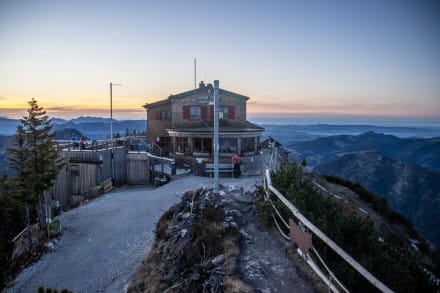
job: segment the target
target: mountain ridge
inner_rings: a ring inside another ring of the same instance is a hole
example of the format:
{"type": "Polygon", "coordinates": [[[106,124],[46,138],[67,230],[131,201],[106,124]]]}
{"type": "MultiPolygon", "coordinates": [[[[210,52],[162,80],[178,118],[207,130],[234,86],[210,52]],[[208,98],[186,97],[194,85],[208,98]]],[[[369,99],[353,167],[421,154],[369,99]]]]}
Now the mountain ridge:
{"type": "Polygon", "coordinates": [[[365,152],[377,152],[394,159],[407,161],[416,164],[440,173],[440,137],[428,138],[400,138],[393,135],[377,133],[370,131],[357,135],[338,135],[326,137],[322,137],[312,140],[288,144],[287,147],[291,149],[293,158],[297,160],[301,160],[306,159],[309,166],[313,167],[323,163],[332,159],[336,156],[341,156],[348,153],[365,152]]]}
{"type": "MultiPolygon", "coordinates": [[[[91,139],[105,139],[110,136],[110,119],[108,118],[83,116],[70,120],[66,120],[58,118],[51,118],[52,131],[59,131],[65,129],[76,129],[91,139]]],[[[119,132],[119,134],[124,135],[126,131],[139,133],[146,131],[146,127],[147,123],[146,120],[117,120],[113,119],[113,133],[115,134],[119,132]]],[[[0,118],[0,135],[11,136],[15,134],[17,125],[21,122],[19,119],[0,118]]]]}
{"type": "Polygon", "coordinates": [[[343,155],[334,159],[316,166],[314,170],[323,174],[336,176],[360,183],[377,194],[386,199],[390,206],[405,215],[422,234],[433,243],[436,247],[440,247],[440,231],[437,229],[440,222],[440,215],[438,212],[440,209],[440,173],[403,161],[390,158],[375,152],[364,152],[343,155]]]}

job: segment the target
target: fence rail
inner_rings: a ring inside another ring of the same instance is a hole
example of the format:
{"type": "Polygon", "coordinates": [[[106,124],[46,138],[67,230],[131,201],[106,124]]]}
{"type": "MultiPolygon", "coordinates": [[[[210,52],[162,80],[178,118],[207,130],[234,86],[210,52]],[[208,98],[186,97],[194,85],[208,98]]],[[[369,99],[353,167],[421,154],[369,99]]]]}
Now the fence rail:
{"type": "Polygon", "coordinates": [[[129,137],[119,138],[99,140],[54,140],[59,150],[96,150],[109,149],[113,147],[122,146],[126,146],[132,151],[151,151],[152,147],[148,142],[146,137],[138,136],[127,136],[129,137]]]}
{"type": "MultiPolygon", "coordinates": [[[[290,210],[295,218],[299,220],[299,222],[312,232],[314,235],[320,239],[341,257],[362,276],[378,289],[383,292],[394,292],[384,284],[378,279],[374,276],[348,254],[332,240],[318,228],[312,223],[303,215],[299,211],[291,202],[272,185],[270,174],[270,169],[266,169],[265,176],[265,189],[268,197],[273,194],[290,210]]],[[[338,291],[334,288],[328,287],[334,291],[338,291]]]]}

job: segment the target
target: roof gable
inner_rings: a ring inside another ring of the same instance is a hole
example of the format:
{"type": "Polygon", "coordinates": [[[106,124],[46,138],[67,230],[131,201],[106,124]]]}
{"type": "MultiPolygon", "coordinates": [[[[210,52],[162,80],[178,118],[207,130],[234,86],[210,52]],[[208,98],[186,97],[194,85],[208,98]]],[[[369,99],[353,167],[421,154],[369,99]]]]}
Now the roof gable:
{"type": "MultiPolygon", "coordinates": [[[[168,98],[151,103],[146,103],[143,107],[146,109],[151,108],[165,104],[175,99],[180,99],[192,96],[202,95],[206,95],[211,89],[211,94],[213,97],[214,93],[214,92],[213,88],[211,84],[206,85],[205,86],[203,82],[201,82],[199,88],[193,90],[189,90],[175,95],[171,94],[168,98]]],[[[250,98],[249,97],[229,91],[220,88],[219,91],[220,96],[223,95],[227,95],[235,98],[242,99],[246,101],[250,98]]]]}

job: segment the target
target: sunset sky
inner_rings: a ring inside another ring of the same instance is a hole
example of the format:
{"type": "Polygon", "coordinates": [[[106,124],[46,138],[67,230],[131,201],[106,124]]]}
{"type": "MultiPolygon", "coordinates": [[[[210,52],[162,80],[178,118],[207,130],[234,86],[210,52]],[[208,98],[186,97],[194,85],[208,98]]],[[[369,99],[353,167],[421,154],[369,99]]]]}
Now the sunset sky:
{"type": "Polygon", "coordinates": [[[249,96],[248,111],[252,115],[282,113],[282,117],[323,116],[340,117],[369,116],[407,118],[423,117],[440,121],[440,2],[434,1],[166,1],[0,0],[0,116],[18,118],[25,114],[26,102],[34,96],[52,117],[69,118],[88,115],[109,116],[109,82],[122,83],[113,91],[114,115],[115,119],[142,119],[147,117],[141,105],[165,98],[172,94],[192,89],[194,84],[194,58],[197,58],[197,80],[208,82],[219,79],[221,88],[249,96]]]}

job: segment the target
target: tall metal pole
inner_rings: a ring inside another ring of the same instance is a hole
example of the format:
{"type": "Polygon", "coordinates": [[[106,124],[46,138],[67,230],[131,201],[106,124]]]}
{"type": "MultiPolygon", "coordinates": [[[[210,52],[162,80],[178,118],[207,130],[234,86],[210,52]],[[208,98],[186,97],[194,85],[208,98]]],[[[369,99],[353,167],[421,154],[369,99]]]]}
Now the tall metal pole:
{"type": "Polygon", "coordinates": [[[214,190],[216,193],[219,192],[219,174],[218,170],[219,160],[219,82],[218,80],[214,80],[214,190]]]}
{"type": "Polygon", "coordinates": [[[114,158],[113,139],[113,135],[112,122],[113,118],[112,113],[112,82],[110,82],[110,136],[111,142],[110,140],[111,152],[111,174],[112,184],[114,184],[114,162],[114,158]]]}
{"type": "Polygon", "coordinates": [[[117,86],[122,86],[122,84],[113,84],[111,81],[110,84],[110,130],[111,148],[111,170],[112,182],[114,183],[115,172],[114,171],[114,161],[113,163],[114,156],[114,152],[113,133],[112,122],[113,118],[112,109],[112,86],[116,85],[117,86]]]}
{"type": "Polygon", "coordinates": [[[113,150],[113,137],[112,122],[113,118],[112,117],[112,82],[110,82],[110,132],[111,146],[113,150]]]}

